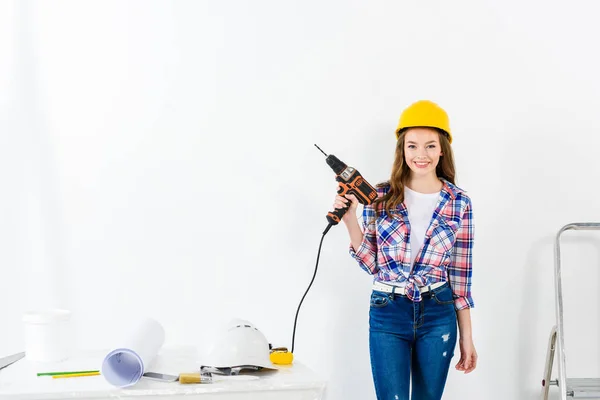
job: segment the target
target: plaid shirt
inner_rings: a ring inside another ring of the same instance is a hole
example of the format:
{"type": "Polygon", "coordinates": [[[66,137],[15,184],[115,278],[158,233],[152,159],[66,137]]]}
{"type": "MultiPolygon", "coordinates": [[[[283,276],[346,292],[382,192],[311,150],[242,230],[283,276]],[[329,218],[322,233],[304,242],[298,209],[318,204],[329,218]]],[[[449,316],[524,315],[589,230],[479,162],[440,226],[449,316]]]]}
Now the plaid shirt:
{"type": "MultiPolygon", "coordinates": [[[[381,206],[380,217],[375,220],[376,213],[372,205],[363,208],[363,227],[364,235],[362,243],[356,252],[350,244],[350,254],[366,272],[374,276],[375,281],[405,283],[407,297],[416,302],[421,301],[420,287],[449,280],[454,294],[456,309],[473,308],[474,304],[471,294],[473,228],[471,200],[464,191],[446,180],[442,180],[443,184],[439,200],[426,233],[422,247],[414,262],[414,268],[411,268],[411,249],[409,245],[411,232],[407,209],[404,203],[400,204],[396,210],[392,210],[391,218],[381,206]]],[[[380,197],[389,191],[389,186],[376,189],[380,197]]]]}

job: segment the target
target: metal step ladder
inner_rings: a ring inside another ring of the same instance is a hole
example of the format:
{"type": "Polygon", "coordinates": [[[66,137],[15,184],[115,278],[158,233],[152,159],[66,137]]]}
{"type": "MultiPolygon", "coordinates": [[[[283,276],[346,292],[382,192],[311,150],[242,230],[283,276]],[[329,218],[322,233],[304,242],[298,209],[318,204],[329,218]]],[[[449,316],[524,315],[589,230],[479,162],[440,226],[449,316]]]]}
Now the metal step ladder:
{"type": "Polygon", "coordinates": [[[554,253],[555,259],[555,301],[557,325],[552,327],[549,340],[546,361],[544,376],[542,383],[542,400],[548,400],[550,386],[557,386],[560,391],[560,400],[567,400],[567,398],[582,399],[600,399],[600,378],[567,378],[565,366],[566,362],[565,356],[564,345],[563,308],[561,278],[560,253],[560,237],[563,232],[570,230],[600,230],[600,223],[573,223],[563,226],[556,236],[554,253]],[[557,352],[558,360],[558,378],[551,381],[553,363],[555,354],[557,352]]]}

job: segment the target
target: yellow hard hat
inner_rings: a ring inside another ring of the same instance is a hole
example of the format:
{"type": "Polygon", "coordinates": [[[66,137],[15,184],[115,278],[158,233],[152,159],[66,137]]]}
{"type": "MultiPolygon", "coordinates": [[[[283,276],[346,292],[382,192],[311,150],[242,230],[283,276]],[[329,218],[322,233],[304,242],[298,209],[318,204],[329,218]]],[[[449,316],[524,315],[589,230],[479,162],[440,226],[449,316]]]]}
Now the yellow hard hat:
{"type": "Polygon", "coordinates": [[[426,100],[421,100],[412,104],[402,112],[396,132],[396,138],[398,139],[400,131],[406,128],[415,127],[428,127],[440,129],[447,133],[449,142],[452,143],[452,135],[450,130],[449,119],[447,113],[442,108],[432,101],[426,100]]]}

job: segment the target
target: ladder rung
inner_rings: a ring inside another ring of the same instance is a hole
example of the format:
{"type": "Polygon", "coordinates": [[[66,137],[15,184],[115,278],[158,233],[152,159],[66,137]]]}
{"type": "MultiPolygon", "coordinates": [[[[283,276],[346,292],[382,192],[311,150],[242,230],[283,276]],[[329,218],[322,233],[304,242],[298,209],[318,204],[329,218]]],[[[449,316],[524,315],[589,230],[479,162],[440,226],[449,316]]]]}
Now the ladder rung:
{"type": "Polygon", "coordinates": [[[567,380],[567,392],[574,398],[581,398],[600,399],[600,378],[571,378],[567,380]]]}

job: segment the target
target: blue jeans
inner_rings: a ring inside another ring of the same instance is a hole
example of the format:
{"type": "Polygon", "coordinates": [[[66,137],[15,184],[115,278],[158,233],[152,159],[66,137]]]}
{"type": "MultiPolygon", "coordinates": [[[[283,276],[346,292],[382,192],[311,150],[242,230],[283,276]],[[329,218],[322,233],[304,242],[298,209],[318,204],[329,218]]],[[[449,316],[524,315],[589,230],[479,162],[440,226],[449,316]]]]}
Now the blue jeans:
{"type": "Polygon", "coordinates": [[[414,303],[405,296],[376,291],[372,291],[369,317],[369,339],[372,373],[378,400],[441,400],[457,338],[457,320],[451,288],[446,284],[423,294],[421,302],[414,303]],[[408,393],[412,376],[412,398],[408,393]]]}

